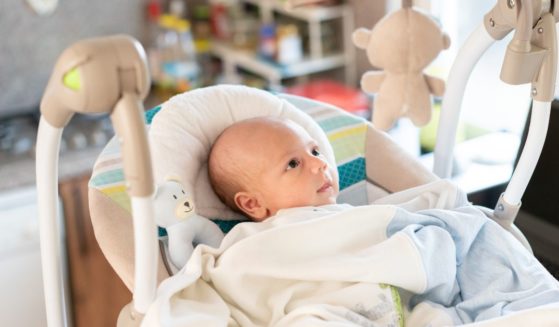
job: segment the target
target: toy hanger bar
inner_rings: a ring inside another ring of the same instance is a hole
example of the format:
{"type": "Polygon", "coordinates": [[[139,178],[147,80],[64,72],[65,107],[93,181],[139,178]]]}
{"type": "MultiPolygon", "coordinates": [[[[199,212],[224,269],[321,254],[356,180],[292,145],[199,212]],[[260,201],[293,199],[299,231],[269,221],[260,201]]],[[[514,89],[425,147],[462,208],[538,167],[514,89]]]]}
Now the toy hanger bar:
{"type": "Polygon", "coordinates": [[[63,326],[61,271],[61,263],[56,234],[56,200],[58,192],[58,160],[60,139],[63,129],[75,113],[96,114],[109,113],[122,147],[124,170],[129,194],[131,198],[135,240],[135,261],[134,310],[130,310],[130,316],[137,312],[143,315],[155,297],[157,256],[157,243],[151,198],[154,192],[151,162],[143,116],[143,107],[141,102],[148,94],[150,83],[144,50],[136,40],[126,36],[111,36],[80,41],[65,50],[57,61],[41,103],[41,115],[37,140],[37,156],[36,167],[39,207],[40,233],[43,277],[48,326],[63,326]]]}
{"type": "Polygon", "coordinates": [[[527,1],[499,0],[495,6],[484,18],[484,23],[474,31],[460,50],[449,74],[446,93],[443,100],[435,150],[434,173],[443,178],[450,177],[456,129],[460,113],[460,109],[467,81],[476,63],[492,43],[503,38],[515,28],[515,34],[507,49],[501,72],[502,80],[510,84],[532,83],[531,94],[533,101],[532,118],[526,145],[506,191],[496,206],[495,215],[503,219],[503,225],[511,225],[520,206],[520,201],[537,162],[545,139],[549,117],[549,108],[554,95],[557,57],[555,23],[558,16],[552,2],[543,0],[527,1]]]}

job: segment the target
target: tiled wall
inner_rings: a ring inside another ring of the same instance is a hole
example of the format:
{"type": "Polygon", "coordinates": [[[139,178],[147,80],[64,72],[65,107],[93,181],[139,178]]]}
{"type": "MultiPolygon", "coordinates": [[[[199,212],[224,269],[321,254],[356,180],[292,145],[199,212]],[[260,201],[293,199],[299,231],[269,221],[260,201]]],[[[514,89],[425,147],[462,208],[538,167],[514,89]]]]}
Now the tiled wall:
{"type": "Polygon", "coordinates": [[[68,46],[77,40],[94,36],[124,33],[140,38],[144,32],[144,12],[143,7],[144,1],[136,0],[113,0],[109,1],[85,0],[59,0],[58,7],[54,13],[49,16],[37,16],[26,4],[26,0],[0,0],[0,117],[10,113],[27,111],[37,108],[54,64],[60,53],[68,46]]]}

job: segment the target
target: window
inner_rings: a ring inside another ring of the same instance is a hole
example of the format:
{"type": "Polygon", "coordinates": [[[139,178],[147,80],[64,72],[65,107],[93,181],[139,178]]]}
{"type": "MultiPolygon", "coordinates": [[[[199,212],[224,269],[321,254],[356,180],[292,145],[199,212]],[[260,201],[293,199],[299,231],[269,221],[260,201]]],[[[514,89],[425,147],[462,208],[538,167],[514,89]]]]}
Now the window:
{"type": "MultiPolygon", "coordinates": [[[[512,37],[512,32],[507,37],[494,43],[479,60],[470,77],[464,95],[461,112],[461,122],[471,127],[490,131],[507,131],[521,136],[530,104],[530,84],[512,86],[500,81],[499,75],[506,48],[512,37]]],[[[473,1],[455,1],[433,0],[431,4],[430,12],[439,19],[443,28],[450,36],[452,41],[451,48],[443,52],[434,64],[442,66],[441,70],[447,74],[460,48],[471,34],[483,21],[484,16],[498,2],[477,0],[473,1]]]]}

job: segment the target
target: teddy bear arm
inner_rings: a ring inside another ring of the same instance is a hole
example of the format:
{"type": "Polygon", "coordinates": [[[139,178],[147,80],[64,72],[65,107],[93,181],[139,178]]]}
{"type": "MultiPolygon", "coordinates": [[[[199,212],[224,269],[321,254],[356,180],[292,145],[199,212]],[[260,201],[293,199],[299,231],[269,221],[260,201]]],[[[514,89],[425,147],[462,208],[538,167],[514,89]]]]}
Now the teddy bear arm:
{"type": "Polygon", "coordinates": [[[430,93],[436,96],[441,97],[444,95],[445,89],[445,83],[442,79],[435,77],[427,75],[425,75],[425,80],[429,88],[430,93]]]}
{"type": "Polygon", "coordinates": [[[190,257],[193,251],[193,237],[192,233],[188,232],[185,233],[184,230],[179,230],[176,229],[172,230],[168,230],[169,236],[169,253],[171,261],[178,269],[182,268],[186,263],[190,257]]]}
{"type": "Polygon", "coordinates": [[[194,239],[195,243],[202,244],[206,244],[212,247],[217,248],[219,247],[224,236],[224,235],[220,228],[213,222],[208,219],[196,216],[191,218],[191,219],[195,220],[196,229],[195,227],[196,233],[194,239]]]}
{"type": "Polygon", "coordinates": [[[379,91],[381,85],[385,79],[386,75],[383,71],[370,71],[365,73],[362,77],[361,82],[361,88],[366,92],[375,93],[379,91]]]}

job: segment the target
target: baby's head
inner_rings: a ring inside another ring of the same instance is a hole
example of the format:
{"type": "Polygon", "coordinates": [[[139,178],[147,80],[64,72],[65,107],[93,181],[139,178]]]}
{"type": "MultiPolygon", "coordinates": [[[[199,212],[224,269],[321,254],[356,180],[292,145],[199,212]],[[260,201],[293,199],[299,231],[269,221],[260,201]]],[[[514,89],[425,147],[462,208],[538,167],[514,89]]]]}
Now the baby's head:
{"type": "Polygon", "coordinates": [[[258,222],[276,214],[279,209],[305,206],[316,206],[335,203],[339,188],[333,177],[335,167],[330,167],[327,161],[321,153],[317,143],[301,126],[289,120],[269,117],[259,117],[238,122],[225,129],[215,142],[210,152],[208,163],[210,182],[218,197],[230,208],[242,212],[258,222]]]}

